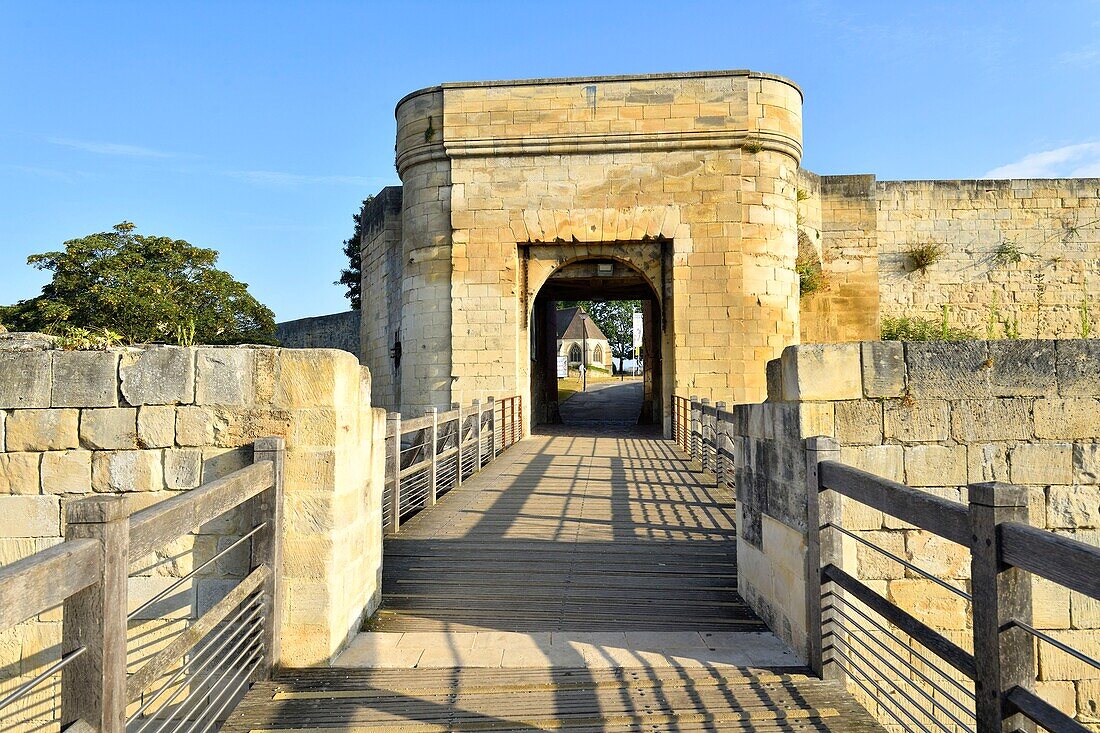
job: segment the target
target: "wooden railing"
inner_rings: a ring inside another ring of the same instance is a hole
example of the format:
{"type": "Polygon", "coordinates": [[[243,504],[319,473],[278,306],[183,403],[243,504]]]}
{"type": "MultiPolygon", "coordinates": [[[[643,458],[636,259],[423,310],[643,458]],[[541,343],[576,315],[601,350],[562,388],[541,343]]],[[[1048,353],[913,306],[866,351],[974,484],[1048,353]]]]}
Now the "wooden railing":
{"type": "Polygon", "coordinates": [[[441,413],[432,406],[422,417],[405,420],[399,412],[387,415],[386,447],[386,479],[383,495],[383,525],[386,533],[395,533],[404,521],[427,507],[433,506],[440,497],[480,470],[523,436],[522,398],[514,395],[498,401],[490,397],[486,403],[476,400],[467,408],[456,404],[453,410],[441,413]]]}
{"type": "Polygon", "coordinates": [[[63,632],[60,658],[36,676],[0,699],[0,720],[60,672],[60,728],[103,733],[153,733],[205,731],[214,724],[252,681],[268,676],[279,658],[278,599],[284,442],[280,437],[256,440],[252,465],[128,516],[124,497],[104,495],[79,500],[67,505],[65,541],[0,569],[0,630],[10,628],[61,604],[63,632]],[[127,671],[127,625],[227,555],[247,543],[251,544],[248,574],[229,592],[129,675],[127,671]],[[127,585],[131,564],[182,536],[240,506],[251,526],[241,537],[131,611],[127,585]]]}
{"type": "Polygon", "coordinates": [[[809,631],[811,666],[823,676],[848,679],[880,702],[878,707],[906,730],[974,731],[981,733],[1043,729],[1060,733],[1086,733],[1089,729],[1038,696],[1035,691],[1035,642],[1051,644],[1083,663],[1100,670],[1100,661],[1032,626],[1030,573],[1100,601],[1100,549],[1029,525],[1026,488],[1002,483],[969,484],[967,504],[950,501],[839,463],[838,443],[829,437],[807,440],[808,522],[808,599],[821,598],[824,604],[819,615],[811,604],[809,631]],[[973,652],[967,651],[844,570],[844,542],[854,542],[904,565],[908,572],[932,582],[971,603],[973,652]],[[843,526],[841,496],[969,549],[971,560],[971,589],[968,593],[878,546],[856,532],[843,526]],[[930,652],[924,656],[913,646],[911,660],[893,650],[867,632],[869,624],[885,635],[890,624],[930,652]],[[950,675],[940,675],[941,684],[929,678],[939,659],[973,685],[957,683],[950,675]],[[919,720],[913,712],[923,707],[932,714],[919,720]],[[898,678],[921,682],[907,687],[898,678]],[[865,608],[888,623],[878,623],[865,608]]]}
{"type": "Polygon", "coordinates": [[[734,419],[733,414],[725,410],[726,404],[720,401],[712,405],[709,399],[699,399],[695,396],[688,398],[673,395],[673,439],[693,460],[698,462],[703,470],[713,473],[718,486],[733,488],[734,464],[733,438],[730,428],[734,419]]]}

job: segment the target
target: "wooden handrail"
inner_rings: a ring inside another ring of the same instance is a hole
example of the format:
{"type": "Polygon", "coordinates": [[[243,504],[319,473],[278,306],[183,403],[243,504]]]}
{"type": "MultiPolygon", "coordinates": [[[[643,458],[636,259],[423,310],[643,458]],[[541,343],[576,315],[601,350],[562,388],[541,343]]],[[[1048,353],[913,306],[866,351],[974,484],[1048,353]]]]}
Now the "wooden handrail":
{"type": "Polygon", "coordinates": [[[1023,569],[1095,599],[1100,600],[1100,548],[1080,542],[1069,537],[1015,522],[1005,522],[998,527],[1001,562],[1023,569]]]}
{"type": "Polygon", "coordinates": [[[0,630],[6,629],[62,603],[69,597],[94,584],[100,576],[102,568],[98,542],[92,538],[64,542],[0,568],[0,630]]]}

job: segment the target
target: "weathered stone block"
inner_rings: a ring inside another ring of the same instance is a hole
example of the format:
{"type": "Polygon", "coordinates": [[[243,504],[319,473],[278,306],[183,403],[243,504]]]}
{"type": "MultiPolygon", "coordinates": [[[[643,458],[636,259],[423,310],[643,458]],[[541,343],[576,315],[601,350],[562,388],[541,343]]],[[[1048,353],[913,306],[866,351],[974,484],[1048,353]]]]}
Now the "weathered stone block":
{"type": "Polygon", "coordinates": [[[86,450],[49,451],[42,455],[41,470],[41,480],[42,492],[50,494],[87,493],[91,491],[91,474],[92,452],[86,450]]]}
{"type": "Polygon", "coordinates": [[[951,418],[951,434],[956,441],[966,443],[988,441],[1029,440],[1034,432],[1031,414],[1031,399],[996,398],[984,400],[966,400],[953,403],[951,418]]]}
{"type": "Polygon", "coordinates": [[[164,406],[146,405],[139,408],[137,414],[137,437],[139,446],[143,448],[162,448],[171,447],[175,441],[176,408],[172,406],[164,406]]]}
{"type": "Polygon", "coordinates": [[[905,447],[905,481],[908,485],[919,487],[942,486],[959,486],[967,484],[967,447],[962,445],[920,445],[905,447]]]}
{"type": "MultiPolygon", "coordinates": [[[[1049,644],[1038,643],[1040,676],[1043,681],[1058,680],[1078,681],[1089,680],[1100,680],[1100,670],[1084,664],[1074,657],[1049,644]]],[[[1071,631],[1052,631],[1050,635],[1065,644],[1093,658],[1100,656],[1100,630],[1073,630],[1071,631]]]]}
{"type": "Polygon", "coordinates": [[[243,468],[251,462],[251,454],[248,448],[237,448],[231,449],[221,448],[203,449],[202,455],[203,466],[202,471],[203,482],[207,482],[215,480],[243,468]]]}
{"type": "Polygon", "coordinates": [[[1056,372],[1055,342],[1051,340],[1003,340],[988,342],[990,364],[989,375],[990,388],[993,395],[1015,397],[1057,395],[1058,387],[1056,372]]]}
{"type": "Polygon", "coordinates": [[[834,403],[835,417],[835,436],[842,444],[881,444],[883,439],[883,404],[876,400],[847,400],[834,403]]]}
{"type": "Polygon", "coordinates": [[[1100,486],[1050,486],[1047,492],[1047,529],[1058,529],[1095,528],[1100,527],[1100,486]]]}
{"type": "MultiPolygon", "coordinates": [[[[968,579],[970,575],[971,554],[968,548],[958,545],[929,532],[916,530],[906,532],[906,559],[918,567],[941,579],[968,579]]],[[[910,576],[915,577],[915,573],[908,571],[910,576]]]]}
{"type": "Polygon", "coordinates": [[[60,535],[61,525],[60,502],[58,496],[0,496],[0,517],[4,517],[4,534],[9,537],[55,537],[60,535]]]}
{"type": "MultiPolygon", "coordinates": [[[[859,544],[855,546],[857,577],[863,579],[890,580],[903,578],[905,574],[905,567],[877,550],[859,544]]],[[[868,531],[859,533],[861,537],[877,547],[898,557],[905,558],[905,540],[904,533],[888,531],[868,531]]]]}
{"type": "Polygon", "coordinates": [[[100,450],[129,450],[137,447],[137,408],[107,408],[105,409],[87,409],[82,411],[80,430],[81,441],[85,447],[100,450]]]}
{"type": "Polygon", "coordinates": [[[950,410],[948,401],[935,399],[915,400],[887,400],[884,404],[884,434],[886,438],[899,440],[907,443],[926,442],[938,442],[948,440],[950,431],[950,410]]]}
{"type": "Polygon", "coordinates": [[[279,352],[279,370],[274,399],[276,406],[293,408],[322,407],[349,403],[352,391],[358,392],[359,382],[359,365],[354,356],[342,351],[327,349],[283,350],[279,352]]]}
{"type": "Polygon", "coordinates": [[[159,491],[164,489],[164,481],[161,450],[128,450],[126,451],[98,451],[94,453],[92,468],[92,483],[94,491],[103,493],[118,492],[140,492],[159,491]]]}
{"type": "Polygon", "coordinates": [[[1033,625],[1037,628],[1044,629],[1069,629],[1071,624],[1071,604],[1070,591],[1066,587],[1036,575],[1031,575],[1033,625]]]}
{"type": "Polygon", "coordinates": [[[181,490],[194,488],[200,485],[202,470],[202,451],[198,449],[169,449],[164,452],[164,465],[165,487],[170,490],[181,490]]]}
{"type": "Polygon", "coordinates": [[[51,404],[51,353],[46,351],[14,352],[0,350],[0,409],[25,408],[48,408],[51,404]]]}
{"type": "Polygon", "coordinates": [[[1040,438],[1073,440],[1080,439],[1100,438],[1100,399],[1084,397],[1075,398],[1058,398],[1040,399],[1035,402],[1034,411],[1036,436],[1040,438]]]}
{"type": "Polygon", "coordinates": [[[120,353],[115,351],[54,351],[52,355],[52,406],[57,407],[118,407],[118,368],[120,353]]]}
{"type": "Polygon", "coordinates": [[[888,586],[888,596],[891,601],[923,622],[935,629],[964,629],[968,627],[968,604],[964,599],[927,580],[921,579],[904,579],[891,581],[888,586]]]}
{"type": "Polygon", "coordinates": [[[904,478],[903,450],[901,445],[879,445],[875,446],[842,446],[841,451],[841,462],[856,468],[896,482],[902,482],[904,478]]]}
{"type": "Polygon", "coordinates": [[[245,405],[251,401],[254,370],[254,363],[252,349],[242,348],[222,348],[209,347],[197,349],[195,357],[196,369],[195,402],[205,405],[245,405]]]}
{"type": "Polygon", "coordinates": [[[1056,340],[1056,367],[1059,393],[1066,397],[1100,395],[1100,340],[1094,339],[1056,340]]]}
{"type": "Polygon", "coordinates": [[[897,341],[873,341],[861,343],[863,392],[867,398],[883,398],[900,397],[904,393],[906,382],[906,368],[904,356],[904,343],[897,341]]]}
{"type": "Polygon", "coordinates": [[[1076,708],[1080,721],[1086,723],[1100,723],[1100,679],[1081,679],[1076,682],[1076,708]]]}
{"type": "Polygon", "coordinates": [[[765,371],[766,375],[767,397],[767,402],[779,402],[783,400],[782,372],[781,359],[772,359],[767,362],[765,371]]]}
{"type": "Polygon", "coordinates": [[[37,494],[39,490],[39,477],[40,454],[36,452],[17,452],[13,453],[0,453],[0,494],[37,494]]]}
{"type": "Polygon", "coordinates": [[[942,398],[957,399],[971,397],[983,397],[991,394],[989,382],[990,364],[987,342],[981,341],[961,342],[905,342],[905,353],[908,372],[908,388],[912,396],[919,398],[942,398]]]}
{"type": "Polygon", "coordinates": [[[12,411],[6,420],[5,433],[6,450],[11,451],[39,451],[71,449],[79,447],[78,427],[79,421],[79,411],[74,409],[30,409],[12,411]]]}
{"type": "Polygon", "coordinates": [[[144,349],[140,354],[123,356],[120,368],[122,395],[130,405],[163,405],[191,403],[194,399],[195,383],[194,349],[164,346],[144,349]]]}
{"type": "Polygon", "coordinates": [[[813,344],[790,346],[784,349],[781,359],[783,382],[783,396],[786,401],[840,400],[859,399],[863,396],[859,343],[843,344],[813,344]]]}
{"type": "Polygon", "coordinates": [[[1045,442],[1034,444],[1021,444],[1012,448],[1009,453],[1010,471],[1010,482],[1018,484],[1070,484],[1073,480],[1072,446],[1067,443],[1058,443],[1045,442]]]}
{"type": "Polygon", "coordinates": [[[182,446],[209,446],[214,444],[215,436],[215,415],[211,408],[197,407],[180,407],[175,410],[175,426],[176,442],[182,446]]]}
{"type": "Polygon", "coordinates": [[[1009,482],[1009,471],[1007,455],[1008,446],[1002,443],[982,444],[967,445],[968,469],[968,478],[967,483],[976,483],[992,481],[1009,482]]]}

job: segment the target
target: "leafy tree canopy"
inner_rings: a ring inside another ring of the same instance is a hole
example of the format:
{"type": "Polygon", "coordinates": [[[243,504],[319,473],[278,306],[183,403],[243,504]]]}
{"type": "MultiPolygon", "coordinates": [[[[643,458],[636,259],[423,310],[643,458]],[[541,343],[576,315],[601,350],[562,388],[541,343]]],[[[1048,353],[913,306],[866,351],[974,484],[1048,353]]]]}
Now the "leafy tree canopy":
{"type": "Polygon", "coordinates": [[[360,211],[353,214],[354,229],[351,238],[343,240],[343,250],[349,261],[349,266],[341,271],[341,278],[333,284],[344,285],[347,291],[345,295],[349,300],[352,309],[357,310],[361,308],[361,256],[360,243],[362,231],[361,213],[373,200],[374,196],[368,196],[362,203],[360,211]]]}
{"type": "Polygon", "coordinates": [[[41,295],[0,309],[0,319],[11,329],[63,334],[75,329],[89,329],[116,334],[129,343],[165,342],[223,344],[246,343],[274,343],[274,313],[248,293],[247,286],[215,266],[218,254],[215,250],[196,247],[183,240],[135,234],[133,223],[124,222],[107,231],[64,242],[64,250],[33,255],[27,259],[32,266],[53,272],[52,281],[43,287],[41,295]]]}
{"type": "Polygon", "coordinates": [[[584,309],[607,338],[614,357],[619,359],[619,368],[622,369],[622,360],[632,356],[633,338],[633,311],[641,311],[641,300],[619,300],[617,301],[563,301],[558,303],[558,308],[580,307],[584,309]]]}

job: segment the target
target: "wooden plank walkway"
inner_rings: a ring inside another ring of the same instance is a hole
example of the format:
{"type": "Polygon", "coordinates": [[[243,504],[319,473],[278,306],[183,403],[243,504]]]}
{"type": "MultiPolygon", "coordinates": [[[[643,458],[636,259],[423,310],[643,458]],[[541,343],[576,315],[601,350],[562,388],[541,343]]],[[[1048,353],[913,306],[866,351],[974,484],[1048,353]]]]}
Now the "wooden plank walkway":
{"type": "Polygon", "coordinates": [[[612,438],[538,434],[516,445],[483,472],[442,498],[437,506],[417,516],[384,543],[383,606],[370,628],[377,631],[421,631],[489,629],[509,631],[600,630],[690,630],[763,631],[766,627],[737,594],[733,495],[727,490],[704,484],[671,442],[644,436],[612,438]]]}
{"type": "Polygon", "coordinates": [[[572,731],[752,731],[756,733],[848,732],[882,731],[865,710],[832,684],[789,671],[718,669],[639,668],[602,670],[579,669],[527,670],[311,670],[284,674],[274,681],[258,683],[223,725],[223,733],[301,730],[352,733],[359,731],[517,731],[558,729],[572,731]]]}

